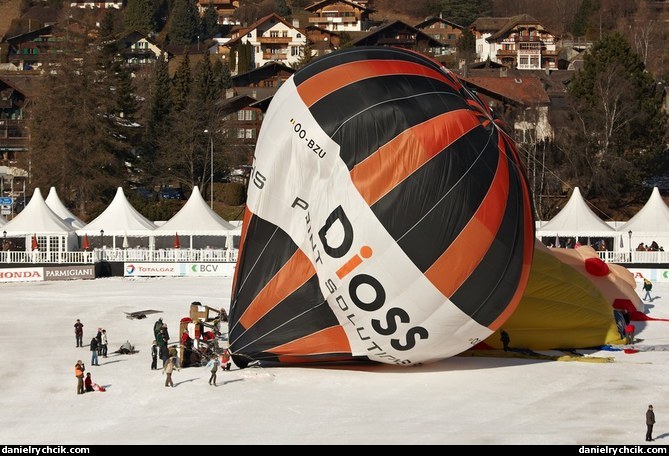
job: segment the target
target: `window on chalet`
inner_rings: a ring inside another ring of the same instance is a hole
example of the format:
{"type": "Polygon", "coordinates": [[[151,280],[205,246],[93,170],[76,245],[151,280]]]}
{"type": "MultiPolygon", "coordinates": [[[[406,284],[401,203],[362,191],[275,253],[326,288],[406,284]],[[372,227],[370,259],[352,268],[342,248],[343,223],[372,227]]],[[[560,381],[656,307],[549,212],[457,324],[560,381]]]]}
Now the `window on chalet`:
{"type": "Polygon", "coordinates": [[[297,37],[298,39],[302,37],[303,36],[299,33],[297,33],[296,35],[296,39],[297,37]]]}
{"type": "Polygon", "coordinates": [[[279,36],[279,32],[277,31],[270,31],[270,38],[278,38],[279,36]]]}
{"type": "Polygon", "coordinates": [[[288,36],[288,32],[289,31],[286,30],[282,31],[282,36],[283,38],[287,38],[288,36]]]}
{"type": "Polygon", "coordinates": [[[450,40],[454,40],[456,39],[456,35],[454,34],[448,34],[448,39],[450,40]]]}

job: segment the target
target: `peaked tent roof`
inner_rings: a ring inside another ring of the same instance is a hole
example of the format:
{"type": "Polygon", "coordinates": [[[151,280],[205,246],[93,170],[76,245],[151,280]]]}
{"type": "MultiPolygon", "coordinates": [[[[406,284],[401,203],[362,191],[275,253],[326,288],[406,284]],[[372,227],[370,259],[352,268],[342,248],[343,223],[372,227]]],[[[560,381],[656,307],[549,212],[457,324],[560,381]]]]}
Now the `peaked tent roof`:
{"type": "Polygon", "coordinates": [[[588,236],[607,235],[609,236],[616,231],[603,221],[589,208],[584,200],[578,187],[575,187],[569,200],[558,214],[548,222],[537,230],[544,235],[573,235],[588,236]]]}
{"type": "Polygon", "coordinates": [[[81,229],[77,230],[77,235],[92,234],[97,234],[103,229],[106,235],[117,236],[127,235],[132,236],[145,236],[150,234],[157,226],[142,215],[130,204],[126,198],[122,188],[119,187],[113,200],[107,208],[95,219],[81,229]]]}
{"type": "Polygon", "coordinates": [[[13,219],[3,226],[3,231],[7,231],[8,235],[15,236],[22,236],[31,234],[46,235],[61,235],[71,233],[74,229],[65,222],[52,210],[47,205],[42,196],[40,189],[36,188],[30,201],[23,210],[13,219]]]}
{"type": "Polygon", "coordinates": [[[51,187],[48,195],[45,201],[48,207],[60,217],[63,221],[74,229],[78,229],[83,228],[86,224],[67,209],[59,198],[55,187],[51,187]]]}
{"type": "Polygon", "coordinates": [[[618,229],[623,232],[630,230],[634,232],[647,233],[665,233],[669,232],[669,208],[662,198],[659,191],[658,187],[654,187],[650,197],[644,206],[629,221],[618,229]]]}
{"type": "Polygon", "coordinates": [[[235,227],[217,214],[209,207],[203,198],[197,186],[195,186],[191,195],[186,203],[177,214],[164,224],[155,230],[154,235],[173,235],[176,233],[186,235],[225,235],[229,230],[233,230],[235,227]]]}

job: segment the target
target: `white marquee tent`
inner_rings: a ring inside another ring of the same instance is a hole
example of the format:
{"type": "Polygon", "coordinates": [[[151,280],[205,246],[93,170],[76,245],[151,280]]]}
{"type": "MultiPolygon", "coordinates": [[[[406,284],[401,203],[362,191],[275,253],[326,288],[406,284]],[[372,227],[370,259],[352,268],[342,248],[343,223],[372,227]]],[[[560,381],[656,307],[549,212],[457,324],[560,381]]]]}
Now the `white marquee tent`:
{"type": "Polygon", "coordinates": [[[231,243],[229,239],[230,233],[235,227],[217,214],[209,207],[203,198],[197,186],[195,186],[190,197],[183,207],[168,221],[153,232],[157,248],[174,246],[177,237],[188,239],[188,244],[182,247],[197,248],[211,247],[216,248],[230,248],[231,243]]]}
{"type": "Polygon", "coordinates": [[[6,218],[2,215],[0,215],[0,227],[4,226],[7,222],[6,218]]]}
{"type": "Polygon", "coordinates": [[[72,228],[65,222],[52,210],[48,207],[42,196],[40,189],[36,188],[30,201],[20,213],[2,227],[8,239],[13,238],[24,238],[26,250],[30,250],[33,236],[37,238],[40,251],[68,251],[78,248],[77,238],[72,228]]]}
{"type": "Polygon", "coordinates": [[[45,201],[47,205],[54,212],[67,224],[76,230],[84,227],[85,223],[69,211],[62,202],[59,197],[55,188],[56,187],[51,187],[48,195],[45,201]]]}
{"type": "MultiPolygon", "coordinates": [[[[589,208],[584,200],[578,187],[575,187],[569,200],[558,214],[549,221],[537,228],[537,238],[541,239],[545,237],[558,237],[563,238],[567,237],[578,238],[613,238],[617,239],[619,236],[613,228],[603,221],[589,208]]],[[[607,244],[611,250],[613,245],[607,244]]]]}
{"type": "Polygon", "coordinates": [[[659,189],[655,187],[645,205],[626,223],[618,229],[624,241],[624,248],[634,250],[639,243],[643,243],[650,246],[653,241],[655,241],[666,250],[669,245],[669,208],[660,195],[659,189]],[[627,233],[631,232],[631,236],[627,233]],[[631,247],[629,244],[631,240],[631,247]]]}
{"type": "Polygon", "coordinates": [[[157,226],[138,212],[128,201],[121,187],[119,187],[114,198],[108,207],[95,219],[75,232],[80,236],[87,236],[97,238],[97,241],[91,241],[94,247],[111,244],[112,248],[133,246],[150,247],[153,233],[157,226]]]}

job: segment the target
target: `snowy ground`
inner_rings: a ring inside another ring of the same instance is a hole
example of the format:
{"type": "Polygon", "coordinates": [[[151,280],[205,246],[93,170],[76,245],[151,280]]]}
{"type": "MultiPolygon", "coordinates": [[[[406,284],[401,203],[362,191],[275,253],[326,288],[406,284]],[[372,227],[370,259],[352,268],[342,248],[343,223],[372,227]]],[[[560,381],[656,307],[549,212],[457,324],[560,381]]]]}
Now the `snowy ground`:
{"type": "MultiPolygon", "coordinates": [[[[150,371],[150,348],[155,315],[143,320],[127,320],[123,312],[151,309],[164,310],[163,317],[175,339],[180,318],[187,315],[189,303],[196,300],[213,307],[228,306],[231,280],[218,278],[108,279],[85,281],[0,284],[0,348],[0,442],[7,444],[184,444],[188,443],[329,444],[365,443],[387,444],[644,444],[646,407],[653,403],[657,420],[654,434],[658,444],[669,444],[669,352],[651,351],[628,355],[618,352],[597,352],[592,356],[614,356],[615,363],[557,362],[482,357],[457,357],[421,367],[404,368],[382,365],[327,368],[252,368],[219,373],[218,388],[209,386],[206,368],[187,368],[173,374],[176,388],[165,388],[161,371],[150,371]],[[91,368],[89,347],[75,348],[73,324],[78,317],[84,324],[85,346],[100,326],[108,331],[110,353],[128,339],[137,347],[138,355],[112,355],[91,368]],[[73,367],[77,359],[83,359],[95,382],[107,386],[107,391],[77,395],[73,367]]],[[[669,345],[669,322],[635,322],[644,345],[669,345]]],[[[659,297],[646,306],[651,316],[669,318],[669,284],[655,284],[653,293],[659,297]]]]}

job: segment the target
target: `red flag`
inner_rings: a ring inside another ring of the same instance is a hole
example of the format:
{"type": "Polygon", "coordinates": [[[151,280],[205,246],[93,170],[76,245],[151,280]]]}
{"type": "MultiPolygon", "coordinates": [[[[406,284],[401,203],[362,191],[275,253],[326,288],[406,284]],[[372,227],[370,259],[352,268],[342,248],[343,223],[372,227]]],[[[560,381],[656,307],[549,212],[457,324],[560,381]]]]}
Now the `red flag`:
{"type": "Polygon", "coordinates": [[[89,239],[87,234],[85,234],[83,241],[83,246],[82,246],[84,250],[89,250],[90,248],[90,244],[89,239]]]}
{"type": "Polygon", "coordinates": [[[178,233],[175,233],[174,246],[175,249],[179,249],[180,247],[180,239],[178,233]]]}
{"type": "Polygon", "coordinates": [[[35,233],[32,238],[32,250],[38,250],[39,248],[38,241],[35,233]]]}

